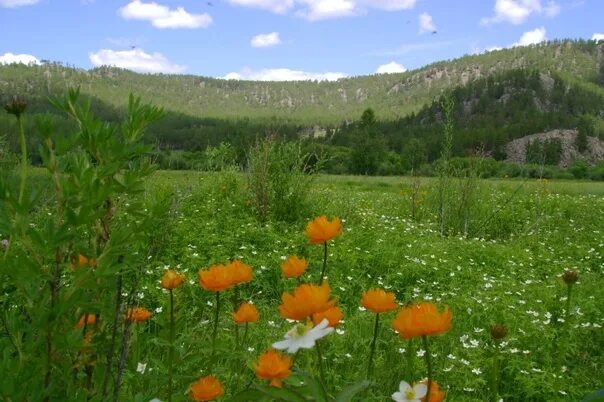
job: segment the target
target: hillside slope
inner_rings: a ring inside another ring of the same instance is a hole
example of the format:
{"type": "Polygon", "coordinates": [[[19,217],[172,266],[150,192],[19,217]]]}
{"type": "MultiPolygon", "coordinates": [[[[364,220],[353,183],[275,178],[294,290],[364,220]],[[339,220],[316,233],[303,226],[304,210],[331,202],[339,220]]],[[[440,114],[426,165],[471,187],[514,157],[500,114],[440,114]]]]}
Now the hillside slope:
{"type": "Polygon", "coordinates": [[[147,101],[160,105],[171,111],[204,118],[275,118],[302,124],[336,124],[357,119],[365,108],[373,107],[381,119],[396,119],[417,111],[445,90],[512,69],[536,69],[545,73],[560,71],[586,82],[604,81],[603,57],[604,43],[597,44],[592,41],[556,41],[543,44],[502,50],[435,63],[420,69],[398,74],[388,74],[354,77],[331,82],[261,82],[225,80],[187,75],[147,75],[114,68],[98,68],[90,70],[74,69],[55,64],[36,66],[10,65],[0,66],[0,100],[14,94],[36,97],[55,94],[70,86],[79,86],[83,93],[93,96],[110,105],[120,108],[125,105],[128,93],[133,92],[147,101]]]}

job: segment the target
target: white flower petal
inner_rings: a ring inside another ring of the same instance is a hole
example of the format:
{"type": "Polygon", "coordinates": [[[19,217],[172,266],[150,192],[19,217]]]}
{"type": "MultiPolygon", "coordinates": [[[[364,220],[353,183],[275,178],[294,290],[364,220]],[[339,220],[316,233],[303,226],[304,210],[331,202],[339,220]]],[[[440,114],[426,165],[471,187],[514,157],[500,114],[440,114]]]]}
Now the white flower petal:
{"type": "Polygon", "coordinates": [[[272,344],[272,347],[276,349],[281,350],[286,349],[290,347],[291,341],[286,339],[286,340],[279,341],[272,344]]]}
{"type": "Polygon", "coordinates": [[[403,394],[400,392],[396,392],[392,394],[392,399],[396,402],[405,402],[405,400],[403,398],[403,394]]]}
{"type": "Polygon", "coordinates": [[[411,387],[410,384],[404,381],[401,381],[399,385],[399,391],[403,394],[408,391],[411,387]]]}
{"type": "Polygon", "coordinates": [[[413,388],[413,389],[415,393],[415,397],[418,399],[425,397],[427,393],[427,385],[422,383],[417,383],[413,388]]]}

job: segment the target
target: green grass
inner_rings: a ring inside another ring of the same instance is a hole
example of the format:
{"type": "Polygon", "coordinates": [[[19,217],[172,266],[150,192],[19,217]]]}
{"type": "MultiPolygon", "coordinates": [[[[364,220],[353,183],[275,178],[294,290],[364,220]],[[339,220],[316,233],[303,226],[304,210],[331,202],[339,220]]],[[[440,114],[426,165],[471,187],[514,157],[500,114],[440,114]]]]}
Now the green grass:
{"type": "MultiPolygon", "coordinates": [[[[493,348],[488,329],[491,324],[504,323],[510,330],[503,347],[502,397],[507,401],[551,401],[578,400],[604,384],[604,356],[600,353],[604,340],[601,222],[604,218],[603,184],[587,182],[549,182],[547,191],[537,181],[491,180],[482,183],[486,197],[479,202],[487,212],[522,187],[489,225],[507,225],[500,232],[492,229],[490,238],[440,237],[430,210],[425,206],[420,222],[409,219],[408,198],[401,190],[408,178],[320,176],[312,192],[313,210],[308,219],[320,214],[341,216],[346,231],[330,247],[328,281],[346,316],[344,324],[324,342],[328,382],[332,392],[364,377],[374,316],[359,310],[360,293],[372,287],[383,287],[396,293],[399,303],[427,300],[451,307],[455,321],[451,332],[431,339],[437,382],[448,391],[448,401],[488,401],[493,348]],[[582,277],[574,290],[570,323],[562,323],[565,288],[557,276],[567,268],[577,269],[582,277]]],[[[238,257],[255,268],[255,280],[243,288],[241,297],[254,302],[261,309],[261,322],[251,326],[249,344],[245,350],[233,351],[233,327],[224,307],[219,333],[220,354],[210,371],[224,382],[228,396],[255,378],[249,365],[292,325],[279,317],[277,309],[281,293],[295,285],[280,278],[280,262],[289,254],[305,255],[310,261],[308,281],[316,281],[321,267],[322,248],[308,244],[303,233],[306,222],[257,224],[246,204],[242,181],[235,191],[224,191],[217,176],[195,173],[158,172],[148,191],[163,191],[167,187],[177,189],[177,210],[169,228],[157,228],[168,232],[168,249],[162,262],[148,268],[148,279],[139,302],[151,309],[164,308],[139,335],[143,343],[132,363],[127,392],[159,396],[165,379],[165,355],[153,342],[158,325],[166,324],[166,296],[156,283],[166,266],[177,267],[188,276],[189,285],[177,291],[178,333],[176,388],[183,390],[201,373],[209,373],[209,351],[207,344],[210,331],[213,295],[198,288],[197,269],[238,257]],[[135,373],[136,360],[148,363],[146,374],[135,373]]],[[[389,328],[394,312],[384,315],[376,354],[375,385],[362,401],[385,401],[396,390],[401,379],[413,383],[426,375],[422,360],[417,357],[414,369],[407,367],[404,350],[410,346],[389,328]]],[[[313,367],[314,352],[306,350],[298,360],[302,367],[313,367]]],[[[428,194],[432,179],[424,180],[428,194]]],[[[418,340],[411,347],[421,349],[418,340]]]]}

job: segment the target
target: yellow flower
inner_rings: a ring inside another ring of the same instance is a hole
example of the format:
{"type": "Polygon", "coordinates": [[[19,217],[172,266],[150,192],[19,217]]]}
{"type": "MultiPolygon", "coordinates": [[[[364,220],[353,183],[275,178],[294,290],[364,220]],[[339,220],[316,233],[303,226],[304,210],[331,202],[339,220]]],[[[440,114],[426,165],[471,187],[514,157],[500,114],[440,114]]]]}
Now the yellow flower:
{"type": "Polygon", "coordinates": [[[191,398],[195,401],[210,401],[214,400],[223,394],[224,390],[220,382],[213,375],[209,375],[199,379],[190,386],[189,393],[191,398]]]}
{"type": "Polygon", "coordinates": [[[335,300],[330,300],[330,288],[326,281],[321,285],[303,284],[294,289],[293,294],[283,293],[282,298],[282,304],[278,307],[282,317],[294,320],[303,320],[310,317],[314,314],[327,310],[335,305],[335,300]]]}
{"type": "Polygon", "coordinates": [[[171,290],[180,287],[184,283],[185,277],[181,274],[175,271],[170,269],[165,272],[161,279],[161,284],[163,288],[171,290]]]}
{"type": "Polygon", "coordinates": [[[391,292],[387,292],[382,289],[371,289],[364,293],[361,300],[361,305],[366,308],[376,313],[382,313],[394,310],[398,307],[395,298],[395,294],[391,292]]]}
{"type": "Polygon", "coordinates": [[[316,218],[307,224],[305,233],[310,242],[314,244],[322,244],[338,236],[342,233],[342,227],[340,219],[338,217],[334,217],[332,221],[328,221],[326,216],[324,215],[316,218]]]}
{"type": "Polygon", "coordinates": [[[247,302],[240,305],[236,312],[233,313],[233,318],[236,324],[240,324],[253,322],[257,322],[259,319],[259,313],[256,307],[252,304],[247,302]]]}
{"type": "Polygon", "coordinates": [[[324,319],[327,319],[330,327],[336,328],[344,317],[343,311],[339,307],[335,306],[321,312],[313,314],[312,319],[314,324],[317,325],[324,319]]]}
{"type": "Polygon", "coordinates": [[[300,276],[304,273],[308,266],[308,262],[306,259],[295,256],[289,256],[281,265],[283,277],[288,278],[296,278],[300,276]]]}
{"type": "Polygon", "coordinates": [[[251,281],[253,276],[251,266],[243,263],[239,260],[234,260],[227,266],[231,268],[232,274],[232,281],[234,285],[251,281]]]}
{"type": "Polygon", "coordinates": [[[282,385],[282,380],[290,376],[291,372],[292,361],[289,357],[281,355],[280,353],[273,350],[270,350],[263,353],[260,357],[258,361],[254,364],[254,368],[258,377],[265,380],[269,380],[271,386],[280,388],[282,385]]]}
{"type": "Polygon", "coordinates": [[[399,336],[405,339],[428,335],[438,335],[447,332],[451,327],[452,314],[447,306],[441,314],[434,303],[420,303],[405,307],[401,309],[392,323],[393,329],[398,332],[399,336]]]}

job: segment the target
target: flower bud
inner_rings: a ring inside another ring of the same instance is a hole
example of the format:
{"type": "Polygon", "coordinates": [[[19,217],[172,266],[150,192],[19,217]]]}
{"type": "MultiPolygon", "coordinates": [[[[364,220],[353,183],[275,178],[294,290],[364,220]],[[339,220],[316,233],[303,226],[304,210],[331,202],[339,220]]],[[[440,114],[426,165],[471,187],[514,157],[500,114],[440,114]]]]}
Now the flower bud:
{"type": "Polygon", "coordinates": [[[501,341],[507,335],[508,331],[507,327],[505,325],[501,324],[495,324],[490,327],[490,333],[492,338],[496,341],[501,341]]]}
{"type": "Polygon", "coordinates": [[[15,115],[18,118],[25,110],[27,106],[27,104],[24,99],[16,97],[12,97],[14,98],[9,102],[4,107],[7,112],[7,113],[15,115]]]}
{"type": "Polygon", "coordinates": [[[570,270],[566,270],[561,276],[563,280],[566,284],[570,286],[577,282],[578,278],[578,274],[576,271],[570,270]]]}

